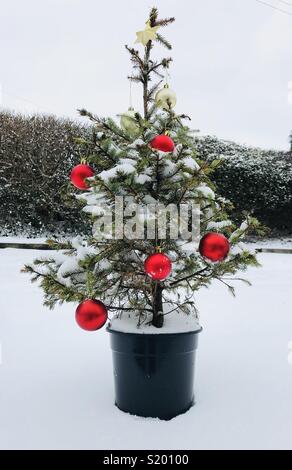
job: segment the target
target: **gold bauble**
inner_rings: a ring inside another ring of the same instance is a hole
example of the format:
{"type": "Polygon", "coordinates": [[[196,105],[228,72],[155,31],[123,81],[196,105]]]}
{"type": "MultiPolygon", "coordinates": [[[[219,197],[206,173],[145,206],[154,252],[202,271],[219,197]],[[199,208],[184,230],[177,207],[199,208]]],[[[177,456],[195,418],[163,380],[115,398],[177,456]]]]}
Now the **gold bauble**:
{"type": "Polygon", "coordinates": [[[163,88],[156,93],[155,100],[156,105],[161,108],[166,110],[170,110],[172,108],[176,105],[177,100],[175,92],[168,87],[166,84],[163,88]]]}
{"type": "Polygon", "coordinates": [[[133,108],[129,108],[128,111],[124,112],[120,117],[120,124],[123,130],[132,135],[137,135],[139,132],[139,125],[135,117],[136,112],[133,108]]]}

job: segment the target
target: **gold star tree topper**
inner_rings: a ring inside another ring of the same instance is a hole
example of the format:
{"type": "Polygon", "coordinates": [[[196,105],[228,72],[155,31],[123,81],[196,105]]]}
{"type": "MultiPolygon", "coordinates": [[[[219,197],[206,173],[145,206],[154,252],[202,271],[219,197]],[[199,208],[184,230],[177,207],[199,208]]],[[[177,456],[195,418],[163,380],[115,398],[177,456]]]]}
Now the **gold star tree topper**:
{"type": "Polygon", "coordinates": [[[149,41],[157,38],[157,31],[159,27],[160,26],[151,27],[149,19],[146,23],[146,26],[144,30],[135,33],[137,37],[135,43],[140,43],[146,46],[149,41]]]}

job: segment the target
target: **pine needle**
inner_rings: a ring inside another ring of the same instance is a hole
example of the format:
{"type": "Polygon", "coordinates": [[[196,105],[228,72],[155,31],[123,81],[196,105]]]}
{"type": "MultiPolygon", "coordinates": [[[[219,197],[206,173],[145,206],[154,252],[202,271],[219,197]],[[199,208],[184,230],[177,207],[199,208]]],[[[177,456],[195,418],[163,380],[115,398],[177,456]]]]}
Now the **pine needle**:
{"type": "Polygon", "coordinates": [[[172,49],[172,47],[168,40],[166,40],[163,36],[158,33],[157,33],[156,37],[156,41],[163,45],[165,47],[170,50],[172,49]]]}

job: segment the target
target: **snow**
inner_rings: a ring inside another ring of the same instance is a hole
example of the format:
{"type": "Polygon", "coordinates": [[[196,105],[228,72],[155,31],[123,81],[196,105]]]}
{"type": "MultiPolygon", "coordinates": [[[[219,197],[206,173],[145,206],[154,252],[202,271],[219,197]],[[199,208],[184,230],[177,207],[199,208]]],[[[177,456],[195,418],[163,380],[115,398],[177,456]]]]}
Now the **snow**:
{"type": "Polygon", "coordinates": [[[135,163],[133,160],[129,159],[121,159],[119,164],[112,168],[111,169],[102,171],[98,176],[105,182],[107,182],[111,179],[116,177],[117,176],[118,172],[122,172],[126,174],[130,174],[136,171],[135,168],[135,163]]]}
{"type": "Polygon", "coordinates": [[[136,183],[141,184],[143,184],[149,181],[151,181],[151,177],[145,174],[139,174],[135,179],[136,183]]]}
{"type": "MultiPolygon", "coordinates": [[[[169,177],[169,176],[174,174],[175,173],[177,169],[177,165],[173,161],[166,159],[165,159],[164,163],[164,167],[162,171],[162,175],[165,177],[169,177]]],[[[176,175],[172,177],[175,180],[179,177],[176,175]]]]}
{"type": "Polygon", "coordinates": [[[237,239],[248,229],[248,223],[245,219],[245,221],[243,221],[238,229],[237,229],[230,235],[229,240],[231,242],[237,239]]]}
{"type": "Polygon", "coordinates": [[[84,213],[90,214],[93,216],[97,216],[104,215],[105,211],[105,204],[103,201],[100,205],[96,204],[97,205],[88,205],[83,207],[82,209],[84,213]]]}
{"type": "Polygon", "coordinates": [[[147,145],[146,142],[144,142],[141,138],[139,138],[137,139],[127,147],[132,148],[136,149],[137,147],[147,145]]]}
{"type": "Polygon", "coordinates": [[[112,368],[108,334],[105,329],[90,334],[76,327],[74,316],[75,306],[70,303],[51,311],[42,306],[42,293],[36,285],[31,285],[28,276],[19,272],[22,265],[31,262],[40,252],[27,250],[2,249],[0,253],[0,338],[3,362],[0,366],[0,449],[221,449],[291,449],[292,395],[292,373],[291,348],[292,334],[291,284],[292,255],[264,253],[258,256],[263,268],[251,268],[243,275],[252,281],[253,287],[238,283],[237,296],[234,300],[220,283],[214,283],[211,288],[202,290],[197,297],[203,330],[200,334],[195,377],[196,404],[190,411],[168,422],[130,416],[118,410],[114,404],[112,368]]]}
{"type": "Polygon", "coordinates": [[[94,255],[94,254],[98,253],[98,249],[97,249],[93,246],[88,245],[87,242],[82,239],[82,237],[76,236],[78,237],[74,237],[71,241],[72,245],[76,250],[76,257],[78,261],[83,260],[88,256],[94,255]]]}
{"type": "Polygon", "coordinates": [[[189,168],[195,170],[199,170],[200,168],[199,164],[195,161],[195,159],[189,156],[190,157],[185,157],[181,162],[189,168]]]}
{"type": "Polygon", "coordinates": [[[168,308],[170,309],[165,309],[166,311],[164,319],[164,325],[162,329],[157,329],[151,325],[143,324],[137,329],[137,318],[135,315],[125,314],[121,318],[114,316],[110,322],[110,326],[112,330],[130,333],[147,334],[162,334],[173,333],[175,332],[180,333],[192,331],[196,331],[201,328],[195,315],[185,315],[182,313],[175,310],[173,312],[173,307],[168,308]]]}
{"type": "Polygon", "coordinates": [[[213,190],[205,184],[204,183],[202,184],[196,188],[196,191],[202,194],[203,197],[213,199],[215,198],[215,194],[213,190]]]}
{"type": "Polygon", "coordinates": [[[97,204],[106,199],[106,194],[100,191],[98,193],[94,192],[93,193],[92,187],[88,192],[80,194],[76,194],[76,199],[85,201],[87,204],[87,205],[91,206],[97,204]]]}
{"type": "Polygon", "coordinates": [[[207,230],[219,230],[229,226],[233,224],[232,223],[230,220],[221,220],[223,221],[216,222],[212,221],[207,224],[207,230]]]}

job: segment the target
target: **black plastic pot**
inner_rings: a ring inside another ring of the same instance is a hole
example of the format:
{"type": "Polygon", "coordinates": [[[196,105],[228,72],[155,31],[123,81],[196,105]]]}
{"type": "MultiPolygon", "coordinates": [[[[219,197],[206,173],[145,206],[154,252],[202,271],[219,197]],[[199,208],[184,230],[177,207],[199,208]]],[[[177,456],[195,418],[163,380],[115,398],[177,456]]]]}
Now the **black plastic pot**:
{"type": "Polygon", "coordinates": [[[113,360],[115,387],[115,404],[119,409],[132,414],[145,417],[156,417],[161,419],[168,420],[187,411],[194,403],[194,393],[193,388],[195,364],[195,355],[198,343],[198,334],[201,330],[193,332],[170,334],[140,334],[119,332],[107,327],[110,334],[113,360]]]}

